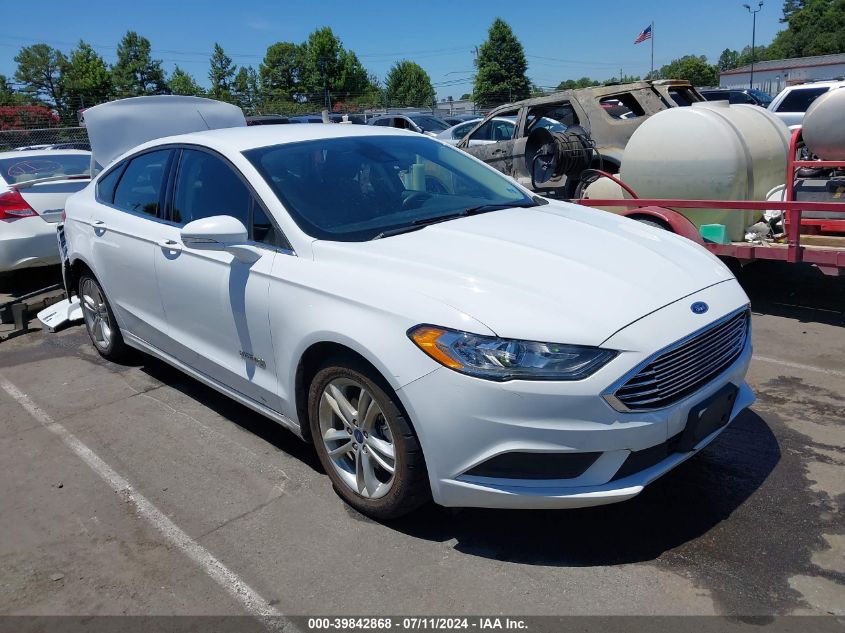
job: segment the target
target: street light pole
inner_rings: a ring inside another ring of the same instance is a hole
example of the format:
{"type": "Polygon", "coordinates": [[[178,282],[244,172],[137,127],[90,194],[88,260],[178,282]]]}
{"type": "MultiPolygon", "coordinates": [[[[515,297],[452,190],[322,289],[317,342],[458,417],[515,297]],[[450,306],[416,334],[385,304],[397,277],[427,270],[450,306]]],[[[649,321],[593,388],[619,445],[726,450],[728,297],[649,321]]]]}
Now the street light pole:
{"type": "Polygon", "coordinates": [[[756,14],[761,10],[764,3],[763,0],[760,0],[756,9],[752,10],[750,4],[742,4],[752,15],[752,39],[751,62],[750,77],[749,88],[753,90],[754,65],[755,59],[756,37],[756,14]]]}

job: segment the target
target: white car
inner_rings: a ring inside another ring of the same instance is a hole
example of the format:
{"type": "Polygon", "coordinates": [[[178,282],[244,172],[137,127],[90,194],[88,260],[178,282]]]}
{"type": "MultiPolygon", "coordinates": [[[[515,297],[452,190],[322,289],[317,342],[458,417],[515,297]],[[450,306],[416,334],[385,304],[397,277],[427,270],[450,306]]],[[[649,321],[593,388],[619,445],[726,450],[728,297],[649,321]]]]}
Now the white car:
{"type": "Polygon", "coordinates": [[[0,153],[0,274],[31,267],[58,264],[60,260],[55,225],[60,219],[68,196],[84,188],[90,179],[91,152],[72,150],[57,151],[38,150],[34,151],[13,151],[0,153]]]}
{"type": "Polygon", "coordinates": [[[791,130],[801,126],[805,114],[810,105],[820,96],[828,91],[845,87],[845,81],[839,80],[832,81],[821,81],[785,87],[768,105],[768,109],[787,124],[791,130]]]}
{"type": "MultiPolygon", "coordinates": [[[[90,337],[101,356],[117,360],[130,346],[156,356],[313,442],[337,493],[358,510],[382,520],[406,513],[431,498],[441,505],[511,508],[568,508],[624,501],[711,442],[755,398],[744,379],[751,357],[749,299],[721,261],[691,241],[613,214],[540,198],[466,153],[414,132],[366,126],[310,125],[217,129],[155,139],[123,153],[67,205],[68,270],[80,294],[90,337]]],[[[117,102],[85,111],[94,151],[98,153],[95,114],[117,102]]]]}
{"type": "MultiPolygon", "coordinates": [[[[497,117],[489,121],[470,141],[469,146],[483,145],[512,138],[515,125],[515,118],[497,117]]],[[[457,124],[437,134],[437,138],[452,145],[456,145],[468,134],[476,128],[483,118],[474,119],[457,124]]]]}

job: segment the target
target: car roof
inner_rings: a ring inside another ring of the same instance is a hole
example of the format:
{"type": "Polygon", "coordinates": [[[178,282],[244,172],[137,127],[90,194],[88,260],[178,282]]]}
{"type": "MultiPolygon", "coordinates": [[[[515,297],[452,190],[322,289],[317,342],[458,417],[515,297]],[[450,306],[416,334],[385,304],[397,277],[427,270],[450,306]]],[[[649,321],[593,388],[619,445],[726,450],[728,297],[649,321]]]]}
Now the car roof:
{"type": "Polygon", "coordinates": [[[326,124],[320,123],[309,125],[248,126],[201,131],[159,138],[135,147],[124,155],[143,149],[168,144],[197,144],[224,151],[241,152],[257,148],[289,143],[337,138],[384,136],[410,136],[416,138],[425,138],[413,132],[389,127],[376,127],[356,125],[326,124]]]}
{"type": "Polygon", "coordinates": [[[823,81],[809,82],[792,86],[787,86],[782,92],[797,90],[795,89],[808,89],[818,87],[838,87],[845,86],[845,80],[827,80],[823,81]]]}

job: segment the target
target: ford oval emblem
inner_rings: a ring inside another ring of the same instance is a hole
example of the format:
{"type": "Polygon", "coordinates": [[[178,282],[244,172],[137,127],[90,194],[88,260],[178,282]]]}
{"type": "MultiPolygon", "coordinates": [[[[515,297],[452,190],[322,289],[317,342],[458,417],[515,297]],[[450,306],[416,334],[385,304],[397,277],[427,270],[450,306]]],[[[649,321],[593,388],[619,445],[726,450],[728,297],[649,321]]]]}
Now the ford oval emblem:
{"type": "Polygon", "coordinates": [[[692,304],[691,307],[691,311],[696,314],[703,314],[705,313],[710,309],[707,303],[699,301],[692,304]]]}

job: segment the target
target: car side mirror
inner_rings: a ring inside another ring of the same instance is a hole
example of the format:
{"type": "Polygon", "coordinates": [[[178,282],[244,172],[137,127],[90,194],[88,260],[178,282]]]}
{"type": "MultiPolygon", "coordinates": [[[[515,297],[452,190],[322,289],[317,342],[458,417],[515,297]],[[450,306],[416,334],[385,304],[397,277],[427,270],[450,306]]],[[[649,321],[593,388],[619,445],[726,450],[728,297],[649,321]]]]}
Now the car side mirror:
{"type": "Polygon", "coordinates": [[[200,250],[228,251],[238,259],[245,262],[255,262],[262,254],[254,247],[247,244],[248,234],[246,227],[236,218],[226,215],[219,215],[198,219],[188,223],[182,228],[180,234],[183,244],[187,247],[200,250]]]}

